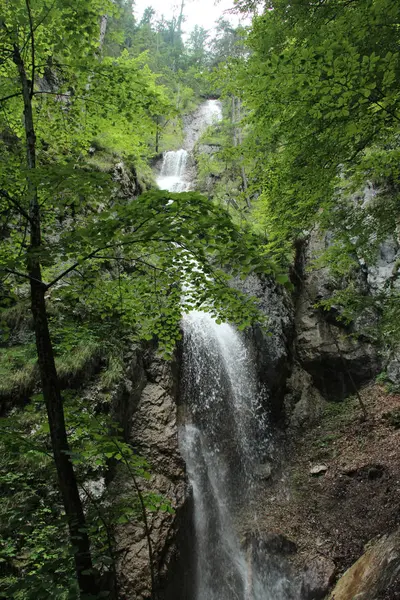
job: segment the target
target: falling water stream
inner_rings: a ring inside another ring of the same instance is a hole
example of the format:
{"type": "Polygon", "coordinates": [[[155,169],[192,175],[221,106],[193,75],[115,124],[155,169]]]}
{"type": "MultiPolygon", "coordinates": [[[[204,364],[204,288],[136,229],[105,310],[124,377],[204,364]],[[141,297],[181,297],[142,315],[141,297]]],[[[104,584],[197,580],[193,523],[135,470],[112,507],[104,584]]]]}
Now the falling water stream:
{"type": "Polygon", "coordinates": [[[172,192],[179,192],[188,191],[190,185],[190,181],[186,181],[187,171],[188,152],[183,148],[177,151],[169,151],[164,153],[163,162],[160,175],[157,179],[157,183],[160,189],[165,189],[172,192]]]}
{"type": "MultiPolygon", "coordinates": [[[[184,335],[182,383],[185,418],[180,430],[180,446],[193,492],[194,507],[196,578],[192,600],[288,600],[292,597],[289,583],[265,555],[260,559],[260,546],[257,536],[259,528],[256,497],[259,469],[265,457],[267,429],[255,372],[245,341],[234,327],[228,324],[219,324],[207,313],[193,311],[183,317],[182,324],[184,335]]],[[[164,154],[162,168],[157,181],[160,188],[172,191],[188,191],[191,187],[190,174],[187,166],[195,143],[207,126],[222,118],[220,102],[210,99],[203,104],[186,131],[186,148],[164,154]]]]}

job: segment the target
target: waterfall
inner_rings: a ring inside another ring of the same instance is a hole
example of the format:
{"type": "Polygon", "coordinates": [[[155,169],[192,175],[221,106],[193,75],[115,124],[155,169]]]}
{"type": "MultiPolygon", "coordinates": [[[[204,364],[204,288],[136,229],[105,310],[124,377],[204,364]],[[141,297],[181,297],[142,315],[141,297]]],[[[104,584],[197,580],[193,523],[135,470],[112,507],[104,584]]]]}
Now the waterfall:
{"type": "Polygon", "coordinates": [[[233,325],[217,324],[209,314],[194,311],[183,317],[184,344],[183,351],[183,400],[186,410],[185,421],[180,430],[180,447],[187,466],[187,472],[193,492],[197,573],[194,600],[287,600],[294,597],[290,583],[269,559],[268,553],[263,554],[257,514],[257,502],[258,474],[268,448],[267,424],[257,389],[256,376],[245,342],[233,325]]]}
{"type": "MultiPolygon", "coordinates": [[[[183,422],[179,430],[179,441],[193,495],[194,512],[196,577],[192,600],[295,600],[298,596],[292,593],[290,582],[282,575],[280,567],[271,560],[262,544],[257,513],[258,479],[268,453],[268,426],[254,368],[246,343],[234,326],[225,323],[220,325],[207,313],[193,311],[182,318],[183,333],[182,398],[184,409],[183,422]]],[[[187,166],[194,145],[206,127],[222,118],[220,103],[216,101],[209,101],[200,107],[186,129],[186,149],[164,153],[162,167],[157,181],[160,188],[172,191],[188,191],[191,185],[190,176],[187,166]]]]}
{"type": "Polygon", "coordinates": [[[162,166],[160,174],[157,179],[157,184],[160,189],[164,189],[173,192],[181,192],[188,191],[190,187],[190,182],[185,180],[188,157],[188,153],[184,148],[177,151],[169,151],[164,153],[162,166]]]}
{"type": "Polygon", "coordinates": [[[175,151],[168,151],[164,153],[161,169],[156,181],[159,188],[172,192],[184,192],[190,190],[192,184],[190,170],[188,167],[190,160],[190,155],[192,152],[195,144],[207,127],[221,120],[222,116],[221,103],[216,100],[209,100],[203,104],[199,108],[194,114],[185,129],[185,147],[175,151]]]}
{"type": "Polygon", "coordinates": [[[257,397],[245,346],[234,328],[226,324],[217,325],[213,318],[205,313],[194,311],[183,318],[184,342],[183,388],[185,404],[187,408],[186,422],[180,429],[180,442],[193,492],[195,528],[196,532],[197,583],[196,600],[226,600],[251,598],[247,593],[250,583],[245,554],[235,534],[235,506],[242,505],[246,495],[246,488],[252,485],[251,470],[252,457],[254,452],[252,431],[257,397]]]}

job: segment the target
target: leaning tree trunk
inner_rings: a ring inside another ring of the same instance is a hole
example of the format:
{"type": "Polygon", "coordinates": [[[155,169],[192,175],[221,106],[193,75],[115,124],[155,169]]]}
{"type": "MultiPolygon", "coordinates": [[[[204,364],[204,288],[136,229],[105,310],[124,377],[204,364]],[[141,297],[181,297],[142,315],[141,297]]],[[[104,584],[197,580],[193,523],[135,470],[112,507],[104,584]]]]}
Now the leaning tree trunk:
{"type": "Polygon", "coordinates": [[[73,466],[70,457],[70,453],[65,424],[63,405],[50,334],[46,309],[45,297],[46,287],[42,281],[39,251],[41,247],[41,222],[36,183],[29,173],[36,168],[36,141],[32,109],[33,83],[28,81],[24,62],[19,49],[15,44],[13,59],[18,69],[24,104],[24,113],[28,172],[27,181],[30,204],[29,211],[30,245],[28,253],[27,266],[31,289],[31,307],[34,323],[38,360],[43,392],[48,418],[53,453],[58,476],[58,480],[68,524],[71,543],[74,548],[74,556],[76,573],[81,596],[89,596],[97,592],[97,585],[91,557],[89,538],[86,529],[86,523],[73,466]]]}

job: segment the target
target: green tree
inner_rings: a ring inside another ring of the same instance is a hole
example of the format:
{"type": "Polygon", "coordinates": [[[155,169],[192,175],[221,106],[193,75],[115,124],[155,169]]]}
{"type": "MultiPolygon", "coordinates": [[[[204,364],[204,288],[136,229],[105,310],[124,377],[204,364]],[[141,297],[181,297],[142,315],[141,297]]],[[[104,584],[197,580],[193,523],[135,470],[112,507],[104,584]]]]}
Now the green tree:
{"type": "Polygon", "coordinates": [[[211,62],[213,66],[217,66],[218,64],[230,61],[243,56],[244,48],[243,42],[244,40],[244,28],[240,26],[234,28],[229,21],[221,17],[218,21],[215,35],[211,42],[211,62]]]}
{"type": "Polygon", "coordinates": [[[25,164],[16,162],[19,168],[11,181],[2,181],[2,199],[5,204],[16,208],[20,218],[24,220],[24,229],[29,237],[28,247],[24,252],[25,272],[30,284],[31,308],[34,322],[36,343],[42,387],[47,410],[55,464],[72,542],[77,547],[74,556],[77,577],[81,593],[88,595],[98,591],[91,556],[89,539],[73,466],[70,460],[63,406],[49,329],[45,298],[46,288],[42,276],[43,255],[42,218],[43,208],[41,204],[40,181],[37,177],[38,163],[38,146],[41,142],[40,127],[36,127],[35,93],[38,78],[50,60],[56,57],[65,42],[72,58],[72,48],[86,57],[94,53],[100,38],[99,24],[101,15],[112,8],[109,3],[91,1],[86,7],[84,20],[77,6],[56,2],[49,8],[45,2],[33,6],[27,1],[16,3],[3,2],[0,37],[4,58],[1,68],[2,94],[1,103],[17,98],[9,111],[3,129],[8,126],[21,144],[21,155],[25,149],[25,164]]]}
{"type": "Polygon", "coordinates": [[[1,1],[0,40],[3,56],[0,66],[0,101],[2,106],[0,152],[5,165],[0,175],[1,214],[3,234],[0,251],[0,267],[5,295],[11,298],[21,291],[22,282],[28,282],[42,390],[47,412],[53,454],[74,553],[75,569],[81,596],[89,596],[98,590],[91,553],[89,536],[66,430],[64,408],[56,366],[53,336],[48,314],[49,303],[58,297],[63,303],[83,306],[86,313],[104,324],[111,316],[131,325],[138,340],[158,336],[166,352],[171,352],[178,336],[181,311],[190,307],[209,308],[216,316],[239,321],[243,327],[259,316],[255,305],[228,285],[224,267],[231,265],[234,273],[244,264],[244,270],[271,269],[272,265],[258,257],[258,240],[249,233],[241,233],[223,210],[197,194],[173,195],[155,191],[136,199],[118,201],[112,178],[88,168],[89,145],[97,138],[139,161],[149,155],[148,140],[154,132],[154,116],[171,109],[163,90],[155,84],[155,78],[140,58],[131,58],[127,49],[116,59],[100,55],[104,17],[114,15],[115,5],[107,0],[88,0],[83,7],[81,0],[57,0],[50,5],[44,0],[1,1]],[[181,290],[189,285],[184,298],[181,290]]]}
{"type": "Polygon", "coordinates": [[[196,67],[200,70],[205,68],[207,66],[209,54],[207,47],[207,43],[209,39],[209,34],[207,30],[200,26],[196,25],[189,36],[186,48],[189,64],[196,67]]]}
{"type": "MultiPolygon", "coordinates": [[[[362,0],[355,2],[342,2],[338,0],[315,2],[277,0],[268,4],[263,13],[254,19],[248,42],[251,54],[240,71],[239,81],[243,89],[246,106],[251,110],[250,118],[252,143],[248,145],[253,160],[256,185],[262,190],[258,216],[264,223],[276,248],[289,250],[293,240],[318,221],[329,224],[345,212],[336,211],[338,199],[363,181],[382,182],[383,159],[386,180],[397,180],[398,131],[400,116],[398,83],[400,74],[399,43],[399,5],[388,0],[362,0]],[[343,194],[336,193],[346,187],[343,194]]],[[[395,229],[396,220],[392,219],[391,232],[395,229]]],[[[345,228],[342,220],[337,229],[345,228]]],[[[383,206],[387,197],[382,195],[383,206]]]]}

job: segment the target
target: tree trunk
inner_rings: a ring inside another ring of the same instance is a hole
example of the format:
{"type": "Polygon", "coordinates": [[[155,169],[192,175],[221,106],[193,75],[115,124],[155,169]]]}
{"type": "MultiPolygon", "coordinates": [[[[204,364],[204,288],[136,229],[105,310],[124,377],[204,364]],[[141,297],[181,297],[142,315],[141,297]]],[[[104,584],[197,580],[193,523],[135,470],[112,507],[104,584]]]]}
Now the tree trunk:
{"type": "Polygon", "coordinates": [[[100,27],[99,48],[99,52],[101,52],[103,48],[104,43],[107,30],[108,20],[108,16],[106,15],[101,16],[100,27]]]}
{"type": "Polygon", "coordinates": [[[237,138],[236,119],[236,109],[235,96],[232,96],[232,111],[231,118],[233,126],[233,146],[236,147],[237,145],[237,138]]]}
{"type": "Polygon", "coordinates": [[[178,35],[181,36],[182,34],[182,30],[183,14],[185,6],[185,0],[182,0],[181,2],[179,15],[178,19],[177,26],[178,35]]]}
{"type": "Polygon", "coordinates": [[[40,208],[38,200],[36,183],[29,173],[36,168],[36,140],[32,108],[33,82],[28,82],[24,62],[19,49],[15,44],[13,59],[18,69],[23,97],[28,170],[27,183],[30,205],[29,211],[30,241],[27,263],[27,270],[30,278],[31,294],[31,307],[34,323],[38,360],[43,392],[48,418],[52,447],[60,488],[69,529],[71,543],[74,548],[75,569],[81,596],[89,596],[97,592],[97,586],[91,558],[89,538],[86,531],[86,523],[73,466],[70,460],[70,451],[68,443],[63,406],[48,323],[45,300],[45,286],[42,281],[39,251],[41,247],[41,229],[40,208]]]}
{"type": "MultiPolygon", "coordinates": [[[[235,96],[232,96],[232,112],[233,134],[233,143],[234,147],[239,147],[242,143],[242,132],[240,124],[241,116],[241,102],[240,98],[235,98],[235,96]]],[[[248,182],[246,172],[243,164],[242,163],[240,167],[243,189],[247,207],[249,209],[251,208],[251,204],[250,199],[248,193],[248,182]]],[[[239,162],[243,163],[243,155],[242,155],[239,162]]]]}
{"type": "Polygon", "coordinates": [[[155,151],[157,155],[159,151],[159,147],[160,129],[159,120],[159,116],[157,116],[156,119],[156,128],[155,147],[155,151]]]}

